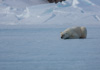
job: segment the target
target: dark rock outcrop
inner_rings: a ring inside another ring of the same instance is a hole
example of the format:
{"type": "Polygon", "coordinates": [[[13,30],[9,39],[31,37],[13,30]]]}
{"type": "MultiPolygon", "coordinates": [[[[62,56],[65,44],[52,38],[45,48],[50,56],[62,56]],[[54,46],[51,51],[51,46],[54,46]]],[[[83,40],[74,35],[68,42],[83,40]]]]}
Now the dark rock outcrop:
{"type": "Polygon", "coordinates": [[[54,2],[56,3],[61,2],[66,0],[47,0],[51,3],[55,3],[54,2]]]}

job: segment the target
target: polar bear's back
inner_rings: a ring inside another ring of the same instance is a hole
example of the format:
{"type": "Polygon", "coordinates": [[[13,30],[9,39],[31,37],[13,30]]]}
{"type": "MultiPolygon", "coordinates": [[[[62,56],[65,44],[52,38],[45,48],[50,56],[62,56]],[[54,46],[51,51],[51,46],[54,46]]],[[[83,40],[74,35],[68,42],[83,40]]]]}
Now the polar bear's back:
{"type": "Polygon", "coordinates": [[[65,31],[67,32],[68,31],[69,32],[70,30],[71,34],[74,33],[72,34],[76,33],[80,38],[86,38],[87,34],[87,29],[84,27],[71,27],[73,28],[69,28],[65,31]]]}
{"type": "Polygon", "coordinates": [[[79,38],[81,35],[81,28],[79,27],[74,27],[70,28],[73,29],[71,30],[78,34],[79,38]]]}
{"type": "Polygon", "coordinates": [[[79,38],[86,38],[87,34],[87,29],[84,27],[72,27],[72,28],[74,31],[75,32],[81,37],[79,38]]]}

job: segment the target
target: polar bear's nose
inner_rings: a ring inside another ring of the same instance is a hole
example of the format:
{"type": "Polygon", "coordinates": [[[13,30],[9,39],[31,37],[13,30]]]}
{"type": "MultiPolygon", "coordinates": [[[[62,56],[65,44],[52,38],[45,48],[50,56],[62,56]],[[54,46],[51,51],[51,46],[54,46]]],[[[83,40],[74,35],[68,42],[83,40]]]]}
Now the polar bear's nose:
{"type": "Polygon", "coordinates": [[[63,34],[61,37],[62,40],[63,36],[63,34]]]}

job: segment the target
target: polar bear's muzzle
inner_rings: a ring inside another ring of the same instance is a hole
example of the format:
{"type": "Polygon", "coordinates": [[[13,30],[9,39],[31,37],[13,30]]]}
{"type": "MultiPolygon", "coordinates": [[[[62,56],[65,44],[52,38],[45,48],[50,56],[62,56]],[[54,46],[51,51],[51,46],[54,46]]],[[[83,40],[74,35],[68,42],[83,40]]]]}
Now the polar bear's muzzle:
{"type": "Polygon", "coordinates": [[[61,35],[61,39],[65,38],[64,37],[64,35],[61,35]]]}
{"type": "Polygon", "coordinates": [[[61,39],[63,39],[63,36],[61,36],[61,39]]]}
{"type": "Polygon", "coordinates": [[[69,39],[69,37],[65,35],[61,35],[61,39],[69,39]]]}

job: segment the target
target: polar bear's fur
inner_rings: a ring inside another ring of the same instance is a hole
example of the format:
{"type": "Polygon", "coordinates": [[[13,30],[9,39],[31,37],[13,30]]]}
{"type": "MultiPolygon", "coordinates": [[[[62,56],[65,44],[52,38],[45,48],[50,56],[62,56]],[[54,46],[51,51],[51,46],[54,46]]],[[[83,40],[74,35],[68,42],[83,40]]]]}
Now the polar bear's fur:
{"type": "Polygon", "coordinates": [[[86,38],[87,34],[87,31],[85,27],[71,27],[73,28],[69,28],[62,32],[61,33],[61,38],[64,39],[73,39],[82,38],[86,38]]]}

